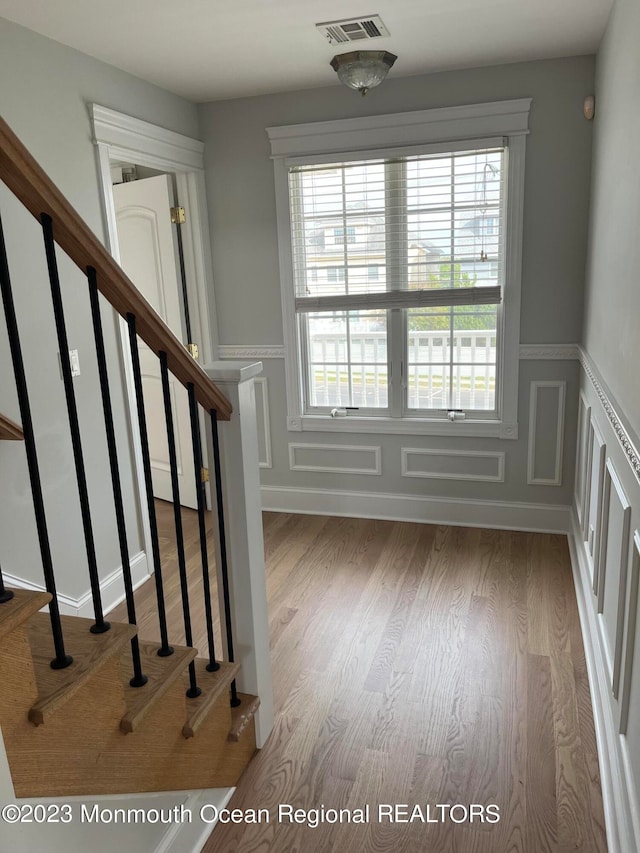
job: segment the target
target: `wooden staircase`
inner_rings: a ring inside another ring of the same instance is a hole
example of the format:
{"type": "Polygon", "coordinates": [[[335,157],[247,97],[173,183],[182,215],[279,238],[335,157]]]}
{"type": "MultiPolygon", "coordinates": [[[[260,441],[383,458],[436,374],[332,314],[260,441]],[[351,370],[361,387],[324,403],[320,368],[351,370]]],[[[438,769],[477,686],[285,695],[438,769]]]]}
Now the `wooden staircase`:
{"type": "Polygon", "coordinates": [[[138,628],[128,624],[112,623],[111,630],[100,635],[88,632],[92,620],[63,616],[64,637],[75,662],[65,669],[53,670],[50,664],[53,652],[48,616],[40,612],[51,599],[49,593],[15,590],[12,600],[0,605],[0,670],[3,682],[0,697],[0,724],[17,797],[97,795],[235,786],[256,749],[254,717],[260,699],[240,693],[241,704],[232,710],[229,701],[229,686],[238,673],[239,665],[222,663],[218,672],[208,673],[205,660],[195,659],[201,695],[194,699],[186,698],[188,664],[198,654],[196,649],[174,646],[174,655],[159,658],[156,644],[140,642],[143,669],[149,680],[143,688],[129,687],[130,670],[129,643],[138,628]]]}

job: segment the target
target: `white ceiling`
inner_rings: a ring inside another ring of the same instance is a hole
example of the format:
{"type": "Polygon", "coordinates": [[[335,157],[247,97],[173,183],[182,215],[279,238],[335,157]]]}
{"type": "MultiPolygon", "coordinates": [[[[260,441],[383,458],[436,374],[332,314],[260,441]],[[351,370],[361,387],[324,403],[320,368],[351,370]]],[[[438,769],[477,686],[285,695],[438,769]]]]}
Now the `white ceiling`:
{"type": "Polygon", "coordinates": [[[235,0],[77,0],[0,0],[0,14],[15,22],[193,100],[203,101],[338,84],[329,62],[334,53],[349,51],[349,45],[332,48],[315,29],[314,23],[380,13],[391,35],[365,43],[366,48],[391,50],[399,56],[390,76],[406,76],[439,70],[590,53],[597,50],[613,0],[350,0],[235,0]]]}

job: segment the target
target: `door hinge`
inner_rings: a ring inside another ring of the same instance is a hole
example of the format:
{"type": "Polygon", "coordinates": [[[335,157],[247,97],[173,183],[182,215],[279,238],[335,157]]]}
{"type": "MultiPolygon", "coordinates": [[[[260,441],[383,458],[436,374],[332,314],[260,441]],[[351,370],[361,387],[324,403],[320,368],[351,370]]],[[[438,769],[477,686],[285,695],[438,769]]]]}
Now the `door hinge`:
{"type": "Polygon", "coordinates": [[[194,360],[197,360],[199,356],[199,349],[197,344],[193,343],[185,344],[185,347],[194,360]]]}
{"type": "Polygon", "coordinates": [[[201,468],[201,483],[205,483],[209,482],[209,472],[208,468],[201,468]]]}
{"type": "Polygon", "coordinates": [[[171,219],[172,224],[184,224],[186,220],[185,208],[181,206],[170,207],[171,219]]]}

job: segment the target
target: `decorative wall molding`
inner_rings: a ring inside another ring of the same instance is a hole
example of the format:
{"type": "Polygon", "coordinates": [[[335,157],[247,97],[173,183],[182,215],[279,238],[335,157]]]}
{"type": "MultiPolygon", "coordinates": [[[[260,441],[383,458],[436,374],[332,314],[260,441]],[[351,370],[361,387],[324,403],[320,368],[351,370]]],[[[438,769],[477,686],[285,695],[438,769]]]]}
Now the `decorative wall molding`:
{"type": "Polygon", "coordinates": [[[589,481],[588,474],[591,468],[587,463],[589,448],[591,408],[582,390],[579,394],[575,473],[574,480],[574,500],[580,525],[585,539],[588,526],[588,513],[587,509],[589,481]]]}
{"type": "Polygon", "coordinates": [[[622,651],[626,596],[631,514],[631,506],[610,459],[606,462],[602,514],[602,529],[600,551],[600,567],[598,583],[597,606],[603,647],[609,671],[611,692],[614,698],[618,699],[622,651]]]}
{"type": "Polygon", "coordinates": [[[283,345],[221,345],[217,348],[220,359],[233,359],[237,360],[250,359],[284,359],[285,355],[285,349],[283,345]]]}
{"type": "Polygon", "coordinates": [[[403,477],[413,477],[431,479],[441,479],[463,481],[504,482],[505,476],[505,452],[456,450],[440,450],[402,447],[401,452],[401,472],[403,477]],[[495,464],[495,473],[479,473],[472,471],[454,471],[411,469],[411,456],[420,457],[433,457],[440,460],[448,458],[474,460],[483,459],[492,460],[495,464]]]}
{"type": "Polygon", "coordinates": [[[573,513],[573,529],[568,538],[588,674],[591,693],[607,834],[608,853],[624,853],[640,849],[640,831],[636,832],[635,827],[640,827],[640,809],[634,795],[634,785],[629,766],[626,740],[619,737],[603,649],[595,611],[593,607],[586,548],[576,516],[573,513]]]}
{"type": "Polygon", "coordinates": [[[94,143],[108,145],[115,159],[122,151],[122,157],[126,162],[136,153],[144,154],[145,159],[154,158],[166,168],[167,163],[175,165],[181,170],[187,167],[194,170],[204,170],[204,144],[200,141],[96,104],[90,104],[90,110],[94,133],[94,143]]]}
{"type": "Polygon", "coordinates": [[[580,348],[578,344],[522,344],[519,349],[519,358],[522,360],[578,360],[580,348]]]}
{"type": "Polygon", "coordinates": [[[347,474],[381,475],[381,446],[346,445],[289,443],[289,462],[291,471],[302,471],[347,474]],[[307,464],[297,461],[297,453],[304,450],[332,453],[336,452],[340,453],[361,454],[369,454],[372,464],[368,467],[355,467],[349,464],[344,467],[336,465],[307,464]]]}
{"type": "Polygon", "coordinates": [[[619,441],[638,480],[640,481],[640,454],[618,414],[616,406],[603,387],[597,375],[592,361],[584,349],[579,348],[579,361],[592,384],[600,400],[619,441]]]}
{"type": "Polygon", "coordinates": [[[587,462],[588,466],[588,487],[587,504],[585,508],[586,522],[586,534],[582,534],[587,544],[587,559],[591,566],[592,572],[592,587],[594,595],[597,595],[600,566],[600,542],[602,527],[602,515],[606,453],[606,444],[594,420],[591,419],[589,431],[588,452],[587,462]]]}
{"type": "Polygon", "coordinates": [[[564,505],[472,500],[389,493],[361,492],[327,489],[263,486],[261,490],[264,510],[302,514],[339,516],[489,528],[540,532],[567,533],[571,525],[571,508],[564,505]]]}
{"type": "Polygon", "coordinates": [[[259,456],[259,467],[264,468],[272,468],[272,451],[270,425],[270,416],[268,386],[268,381],[266,376],[259,376],[254,379],[257,394],[262,402],[256,401],[256,411],[258,423],[258,433],[262,435],[263,443],[263,448],[259,447],[260,452],[264,449],[264,456],[259,456]]]}
{"type": "MultiPolygon", "coordinates": [[[[124,585],[121,566],[101,580],[100,587],[102,595],[103,608],[105,615],[125,599],[124,585]]],[[[61,613],[65,615],[79,616],[89,618],[94,616],[90,588],[77,599],[59,592],[57,596],[61,613]]],[[[149,577],[149,569],[145,552],[141,551],[130,559],[131,572],[134,590],[143,584],[149,577]]],[[[45,590],[44,585],[27,580],[3,571],[6,586],[38,591],[45,590]]]]}
{"type": "Polygon", "coordinates": [[[639,594],[640,572],[640,531],[636,530],[634,537],[633,551],[628,599],[626,608],[624,661],[621,676],[621,687],[619,729],[620,735],[626,735],[628,722],[630,698],[631,679],[633,671],[638,609],[640,603],[639,594]]]}
{"type": "Polygon", "coordinates": [[[531,98],[485,103],[325,121],[267,128],[273,158],[333,152],[362,151],[392,146],[406,147],[412,145],[464,139],[527,134],[531,98]]]}
{"type": "Polygon", "coordinates": [[[528,460],[527,483],[531,485],[545,485],[560,486],[562,482],[562,472],[564,437],[564,421],[566,386],[566,381],[550,380],[531,381],[530,388],[530,401],[528,447],[528,460]],[[538,393],[541,388],[557,388],[558,398],[555,444],[554,472],[552,477],[537,477],[535,473],[536,469],[536,455],[538,451],[538,445],[536,437],[538,412],[538,393]]]}

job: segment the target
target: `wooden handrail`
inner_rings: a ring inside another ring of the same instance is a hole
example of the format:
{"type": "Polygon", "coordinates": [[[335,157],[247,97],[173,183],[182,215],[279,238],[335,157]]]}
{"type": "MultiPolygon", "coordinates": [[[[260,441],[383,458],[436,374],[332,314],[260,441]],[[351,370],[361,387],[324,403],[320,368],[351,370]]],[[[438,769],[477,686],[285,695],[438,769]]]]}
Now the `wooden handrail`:
{"type": "Polygon", "coordinates": [[[80,216],[57,188],[2,118],[0,116],[0,178],[40,223],[43,212],[53,219],[54,236],[57,243],[85,274],[89,266],[96,269],[99,290],[118,313],[125,318],[130,313],[135,315],[137,333],[155,353],[166,352],[169,370],[185,385],[193,382],[198,402],[208,410],[215,409],[220,420],[229,420],[231,413],[230,403],[138,290],[80,216]]]}
{"type": "Polygon", "coordinates": [[[24,436],[22,428],[12,420],[6,416],[0,413],[0,440],[24,440],[24,436]]]}

